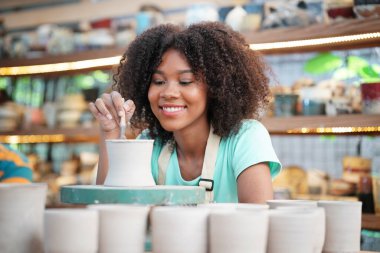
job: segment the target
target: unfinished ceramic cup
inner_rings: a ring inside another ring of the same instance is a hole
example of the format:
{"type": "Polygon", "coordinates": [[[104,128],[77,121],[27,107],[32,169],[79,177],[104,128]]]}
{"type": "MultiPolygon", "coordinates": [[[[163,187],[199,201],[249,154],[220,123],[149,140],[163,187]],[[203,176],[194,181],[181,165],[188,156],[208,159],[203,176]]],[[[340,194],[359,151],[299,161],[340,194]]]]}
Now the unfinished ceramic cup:
{"type": "Polygon", "coordinates": [[[155,207],[152,211],[152,248],[154,253],[207,253],[207,225],[209,210],[205,208],[187,207],[172,207],[169,206],[165,207],[155,207]]]}
{"type": "Polygon", "coordinates": [[[277,200],[268,200],[265,202],[269,205],[270,209],[274,209],[281,206],[302,206],[317,207],[317,203],[316,201],[306,200],[279,200],[275,199],[277,200]]]}
{"type": "Polygon", "coordinates": [[[316,213],[310,212],[301,213],[285,212],[277,209],[275,210],[269,210],[269,225],[268,242],[267,253],[282,253],[286,252],[299,253],[314,253],[315,221],[317,216],[316,213]]]}
{"type": "Polygon", "coordinates": [[[325,208],[326,218],[326,232],[325,241],[323,249],[323,252],[336,253],[346,253],[359,252],[360,250],[361,226],[362,202],[344,201],[318,201],[318,206],[325,208]]]}
{"type": "Polygon", "coordinates": [[[107,176],[104,185],[109,186],[154,186],[155,184],[151,171],[151,158],[153,147],[153,140],[132,140],[116,139],[114,140],[106,140],[109,168],[107,176]]]}
{"type": "Polygon", "coordinates": [[[313,226],[315,227],[314,234],[314,253],[321,253],[322,251],[325,239],[326,219],[325,212],[324,208],[320,207],[306,206],[280,206],[275,209],[277,210],[287,212],[298,213],[302,213],[315,212],[316,216],[316,217],[314,221],[315,225],[313,226]]]}
{"type": "Polygon", "coordinates": [[[147,223],[150,206],[146,206],[114,204],[110,204],[108,205],[92,205],[88,208],[96,210],[99,212],[99,253],[121,253],[125,252],[132,253],[140,253],[144,252],[145,241],[147,230],[147,223]]]}
{"type": "Polygon", "coordinates": [[[248,210],[252,211],[263,210],[268,210],[269,206],[265,204],[242,203],[208,203],[206,204],[198,204],[197,206],[200,208],[207,208],[212,212],[224,211],[229,210],[248,210]]]}
{"type": "Polygon", "coordinates": [[[222,253],[241,252],[262,253],[266,252],[268,232],[268,223],[269,221],[268,210],[250,209],[234,209],[226,210],[224,211],[211,212],[209,220],[209,245],[210,253],[222,253]]]}
{"type": "Polygon", "coordinates": [[[86,253],[98,253],[98,212],[95,210],[75,208],[58,208],[56,209],[49,209],[45,211],[45,238],[44,243],[45,253],[75,253],[79,252],[86,253]]]}
{"type": "Polygon", "coordinates": [[[39,253],[43,252],[43,216],[45,205],[47,186],[46,184],[0,184],[0,251],[3,253],[39,253]]]}

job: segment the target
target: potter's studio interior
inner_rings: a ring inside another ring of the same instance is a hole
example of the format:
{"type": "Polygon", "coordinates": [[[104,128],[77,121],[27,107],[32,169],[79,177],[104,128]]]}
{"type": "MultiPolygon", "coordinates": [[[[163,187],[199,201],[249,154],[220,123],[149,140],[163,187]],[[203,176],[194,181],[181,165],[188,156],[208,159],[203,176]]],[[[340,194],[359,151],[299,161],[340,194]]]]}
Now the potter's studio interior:
{"type": "Polygon", "coordinates": [[[0,253],[253,253],[348,253],[380,252],[380,0],[184,0],[138,1],[109,0],[0,0],[0,253]]]}

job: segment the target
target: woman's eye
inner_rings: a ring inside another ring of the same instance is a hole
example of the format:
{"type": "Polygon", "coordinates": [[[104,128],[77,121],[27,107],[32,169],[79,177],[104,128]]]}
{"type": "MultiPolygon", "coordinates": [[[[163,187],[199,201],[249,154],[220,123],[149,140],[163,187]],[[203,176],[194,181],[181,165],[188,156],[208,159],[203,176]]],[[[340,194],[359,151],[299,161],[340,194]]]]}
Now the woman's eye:
{"type": "Polygon", "coordinates": [[[188,85],[192,83],[194,81],[180,81],[179,84],[184,85],[188,85]]]}
{"type": "Polygon", "coordinates": [[[161,85],[165,84],[165,81],[163,80],[153,80],[153,83],[157,85],[161,85]]]}

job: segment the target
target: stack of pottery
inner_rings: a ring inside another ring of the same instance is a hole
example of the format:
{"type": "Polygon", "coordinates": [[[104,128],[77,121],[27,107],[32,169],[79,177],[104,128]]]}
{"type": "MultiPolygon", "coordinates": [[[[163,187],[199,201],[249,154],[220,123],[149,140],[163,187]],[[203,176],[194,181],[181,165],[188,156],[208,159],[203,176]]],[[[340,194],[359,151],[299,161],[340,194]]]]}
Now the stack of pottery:
{"type": "Polygon", "coordinates": [[[57,117],[58,125],[63,128],[72,128],[77,127],[80,121],[81,116],[84,110],[87,109],[87,104],[82,94],[68,94],[60,98],[60,99],[58,103],[57,117]]]}

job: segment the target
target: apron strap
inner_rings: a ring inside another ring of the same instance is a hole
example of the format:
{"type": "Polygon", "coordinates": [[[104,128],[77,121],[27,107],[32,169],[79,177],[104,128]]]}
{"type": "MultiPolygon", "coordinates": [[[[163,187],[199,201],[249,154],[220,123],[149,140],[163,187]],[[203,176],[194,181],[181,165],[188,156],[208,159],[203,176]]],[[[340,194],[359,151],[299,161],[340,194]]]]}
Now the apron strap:
{"type": "MultiPolygon", "coordinates": [[[[219,146],[221,137],[213,133],[213,128],[211,125],[206,147],[205,154],[202,169],[201,177],[199,182],[199,186],[205,187],[206,191],[205,200],[206,203],[213,202],[213,198],[214,180],[213,180],[216,161],[219,146]]],[[[158,159],[159,174],[158,175],[158,185],[164,185],[165,183],[166,173],[169,162],[172,152],[170,149],[169,144],[165,144],[162,150],[158,159]]]]}

